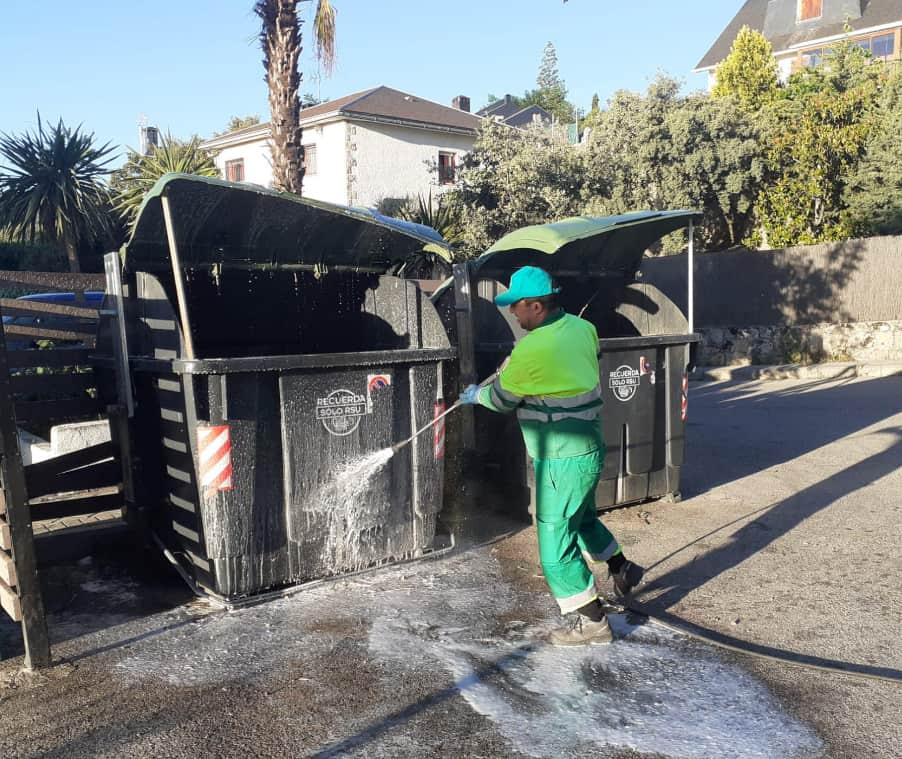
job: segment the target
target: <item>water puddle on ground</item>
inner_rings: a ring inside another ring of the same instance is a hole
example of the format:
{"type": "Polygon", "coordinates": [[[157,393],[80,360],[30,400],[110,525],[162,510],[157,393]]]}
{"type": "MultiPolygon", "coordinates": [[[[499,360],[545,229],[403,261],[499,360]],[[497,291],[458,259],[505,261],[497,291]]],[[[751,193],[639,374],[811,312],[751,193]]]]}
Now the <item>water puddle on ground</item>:
{"type": "Polygon", "coordinates": [[[341,620],[354,620],[353,637],[365,658],[378,661],[384,674],[384,693],[373,693],[374,710],[398,697],[393,685],[399,672],[435,673],[435,693],[445,688],[445,672],[471,708],[491,721],[516,751],[531,757],[579,756],[589,750],[601,757],[617,748],[690,759],[717,756],[744,757],[810,757],[822,754],[822,743],[810,729],[790,716],[760,682],[707,646],[653,624],[637,624],[618,614],[611,619],[617,640],[609,646],[558,650],[540,642],[541,635],[560,621],[554,617],[533,625],[517,617],[519,608],[528,608],[530,597],[506,584],[487,549],[477,549],[441,559],[394,567],[324,585],[282,599],[228,613],[212,614],[132,646],[114,666],[119,675],[133,680],[158,679],[185,686],[261,678],[278,668],[333,655],[335,638],[348,632],[329,633],[330,610],[341,609],[341,620]]]}
{"type": "Polygon", "coordinates": [[[710,647],[654,624],[636,624],[622,615],[612,615],[611,623],[617,640],[609,646],[562,649],[543,644],[540,638],[560,620],[533,626],[514,620],[498,633],[487,626],[483,615],[516,611],[517,594],[494,579],[488,560],[486,586],[476,588],[459,587],[416,598],[399,594],[394,600],[396,612],[375,619],[370,637],[370,650],[404,667],[427,668],[429,660],[441,662],[472,709],[490,719],[518,752],[535,757],[579,756],[588,747],[628,747],[636,751],[696,759],[718,756],[743,757],[809,757],[821,755],[822,743],[810,729],[785,713],[777,701],[760,682],[732,663],[726,662],[710,647]]]}
{"type": "MultiPolygon", "coordinates": [[[[472,709],[493,721],[518,752],[535,757],[575,756],[587,745],[621,747],[673,757],[786,757],[819,755],[820,742],[811,731],[785,714],[761,684],[699,645],[692,644],[652,625],[634,629],[620,617],[611,620],[618,639],[612,646],[569,649],[485,641],[472,642],[443,640],[428,644],[427,652],[443,663],[472,709]]],[[[392,636],[396,647],[406,646],[401,636],[392,636]]]]}

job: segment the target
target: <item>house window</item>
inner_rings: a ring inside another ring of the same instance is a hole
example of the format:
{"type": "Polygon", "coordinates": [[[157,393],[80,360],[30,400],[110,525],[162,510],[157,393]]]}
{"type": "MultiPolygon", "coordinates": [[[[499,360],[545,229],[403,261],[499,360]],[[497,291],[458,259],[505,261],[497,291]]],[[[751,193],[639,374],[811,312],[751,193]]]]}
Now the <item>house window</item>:
{"type": "Polygon", "coordinates": [[[822,0],[799,0],[799,6],[798,21],[806,21],[820,18],[822,14],[822,0]]]}
{"type": "Polygon", "coordinates": [[[314,144],[303,145],[304,156],[303,163],[305,175],[310,176],[317,174],[317,146],[314,144]]]}
{"type": "Polygon", "coordinates": [[[225,173],[227,181],[236,182],[243,182],[245,176],[243,159],[233,159],[225,162],[225,173]]]}
{"type": "Polygon", "coordinates": [[[824,58],[824,52],[821,48],[817,49],[803,51],[802,56],[802,65],[808,67],[816,67],[822,65],[824,58]]]}
{"type": "Polygon", "coordinates": [[[887,60],[893,57],[895,52],[895,33],[890,33],[872,37],[870,40],[870,50],[874,59],[880,59],[887,60]]]}
{"type": "Polygon", "coordinates": [[[889,33],[860,39],[852,41],[852,44],[871,54],[873,59],[889,60],[893,57],[895,46],[895,33],[889,33]]]}
{"type": "Polygon", "coordinates": [[[453,184],[455,181],[455,154],[451,153],[439,152],[438,165],[439,180],[440,184],[453,184]]]}

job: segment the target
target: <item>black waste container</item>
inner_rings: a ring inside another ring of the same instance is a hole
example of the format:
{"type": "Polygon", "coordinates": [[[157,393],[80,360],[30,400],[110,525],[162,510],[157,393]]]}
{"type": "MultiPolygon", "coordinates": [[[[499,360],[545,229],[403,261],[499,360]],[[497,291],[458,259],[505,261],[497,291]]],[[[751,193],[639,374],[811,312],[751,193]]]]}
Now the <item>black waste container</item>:
{"type": "MultiPolygon", "coordinates": [[[[600,339],[600,371],[603,396],[602,422],[607,455],[596,498],[600,508],[662,496],[679,497],[680,469],[684,462],[688,383],[687,374],[698,339],[685,316],[660,290],[641,282],[640,267],[645,251],[666,235],[688,226],[691,235],[695,211],[638,212],[617,217],[568,219],[558,223],[524,228],[505,236],[477,260],[455,267],[455,276],[432,296],[452,339],[460,348],[460,386],[487,376],[499,366],[523,332],[507,308],[494,306],[493,297],[506,290],[511,274],[524,265],[540,266],[550,272],[562,288],[561,301],[564,309],[595,323],[600,339]]],[[[461,446],[471,450],[478,474],[505,510],[524,516],[533,509],[533,474],[514,416],[501,415],[477,407],[469,421],[462,417],[461,446]]]]}
{"type": "Polygon", "coordinates": [[[181,175],[167,175],[150,191],[124,253],[123,298],[129,371],[134,390],[135,498],[153,530],[183,568],[208,593],[231,600],[270,589],[419,555],[434,548],[441,497],[444,446],[438,435],[424,435],[396,454],[363,488],[359,471],[346,468],[408,436],[444,409],[443,365],[455,356],[436,310],[413,283],[385,274],[427,245],[434,254],[448,252],[440,236],[426,227],[396,222],[366,211],[338,207],[248,186],[181,175]]]}

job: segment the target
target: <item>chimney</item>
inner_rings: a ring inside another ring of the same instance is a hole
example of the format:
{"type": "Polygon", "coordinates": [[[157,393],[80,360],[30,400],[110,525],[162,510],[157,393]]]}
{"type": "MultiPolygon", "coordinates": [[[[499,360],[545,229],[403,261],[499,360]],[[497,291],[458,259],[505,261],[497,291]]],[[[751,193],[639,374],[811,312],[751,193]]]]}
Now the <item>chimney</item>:
{"type": "Polygon", "coordinates": [[[157,127],[149,126],[141,126],[140,131],[141,151],[143,155],[150,155],[159,145],[159,131],[157,127]]]}
{"type": "Polygon", "coordinates": [[[460,95],[453,98],[452,103],[452,107],[459,110],[469,113],[470,111],[470,98],[466,96],[460,95]]]}

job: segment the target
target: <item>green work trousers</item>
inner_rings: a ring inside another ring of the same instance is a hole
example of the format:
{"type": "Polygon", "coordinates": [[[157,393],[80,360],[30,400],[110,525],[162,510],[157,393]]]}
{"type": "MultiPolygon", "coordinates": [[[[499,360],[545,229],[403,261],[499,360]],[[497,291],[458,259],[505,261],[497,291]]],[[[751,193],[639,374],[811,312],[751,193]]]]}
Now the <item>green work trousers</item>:
{"type": "Polygon", "coordinates": [[[597,517],[595,501],[595,489],[601,473],[605,454],[603,450],[578,456],[556,459],[534,460],[536,483],[536,521],[540,558],[546,580],[563,613],[570,613],[597,598],[594,579],[586,561],[603,562],[619,551],[618,543],[597,517]]]}

